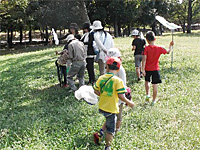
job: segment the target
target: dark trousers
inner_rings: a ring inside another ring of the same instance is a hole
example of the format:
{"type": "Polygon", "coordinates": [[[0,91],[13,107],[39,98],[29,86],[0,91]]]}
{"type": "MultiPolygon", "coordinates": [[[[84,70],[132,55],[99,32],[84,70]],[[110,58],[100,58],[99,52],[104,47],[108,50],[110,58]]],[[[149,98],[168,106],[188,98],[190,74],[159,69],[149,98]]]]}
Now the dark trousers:
{"type": "MultiPolygon", "coordinates": [[[[67,77],[66,70],[66,66],[63,66],[59,65],[57,61],[59,60],[56,60],[55,63],[57,67],[58,74],[59,78],[61,76],[60,73],[59,69],[61,69],[61,73],[63,74],[64,78],[64,84],[67,84],[67,77]]],[[[61,80],[63,79],[58,79],[61,80]]]]}
{"type": "Polygon", "coordinates": [[[94,58],[86,58],[87,65],[86,66],[88,72],[89,78],[89,83],[94,83],[95,82],[95,78],[94,67],[94,58]]]}

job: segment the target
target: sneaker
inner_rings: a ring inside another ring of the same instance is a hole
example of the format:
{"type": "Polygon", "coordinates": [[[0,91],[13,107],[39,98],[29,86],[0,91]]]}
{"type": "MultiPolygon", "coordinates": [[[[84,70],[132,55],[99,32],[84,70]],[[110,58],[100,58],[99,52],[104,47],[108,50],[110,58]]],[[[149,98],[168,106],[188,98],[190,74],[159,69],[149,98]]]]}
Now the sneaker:
{"type": "Polygon", "coordinates": [[[138,78],[138,82],[141,81],[141,78],[138,78]]]}
{"type": "Polygon", "coordinates": [[[105,146],[105,150],[111,150],[111,146],[105,146]]]}
{"type": "Polygon", "coordinates": [[[146,102],[150,102],[150,96],[147,95],[145,101],[146,102]]]}
{"type": "Polygon", "coordinates": [[[96,132],[92,135],[94,135],[94,141],[96,145],[100,145],[101,137],[99,133],[100,132],[96,132]]]}
{"type": "Polygon", "coordinates": [[[156,100],[153,100],[151,104],[151,106],[154,106],[156,102],[156,100]]]}

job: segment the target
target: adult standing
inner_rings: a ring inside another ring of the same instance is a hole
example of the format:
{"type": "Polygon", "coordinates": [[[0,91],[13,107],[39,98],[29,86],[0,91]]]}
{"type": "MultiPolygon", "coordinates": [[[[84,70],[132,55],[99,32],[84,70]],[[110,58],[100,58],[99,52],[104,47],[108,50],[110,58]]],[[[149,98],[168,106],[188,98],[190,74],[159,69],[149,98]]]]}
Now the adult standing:
{"type": "Polygon", "coordinates": [[[101,23],[101,21],[97,20],[95,21],[94,21],[92,25],[90,27],[94,32],[94,40],[96,45],[94,47],[96,50],[96,47],[99,51],[99,58],[98,63],[99,67],[100,75],[103,75],[104,74],[106,70],[105,71],[106,63],[106,54],[109,49],[114,47],[114,42],[112,36],[107,32],[105,32],[103,27],[101,23]]]}
{"type": "Polygon", "coordinates": [[[63,40],[67,38],[68,35],[73,34],[76,39],[80,40],[81,38],[81,36],[78,31],[78,25],[75,23],[71,23],[69,27],[69,33],[68,33],[64,36],[59,38],[59,40],[63,40]]]}
{"type": "Polygon", "coordinates": [[[94,65],[94,59],[95,53],[93,47],[93,41],[94,39],[93,32],[90,33],[90,23],[87,23],[87,22],[83,24],[83,33],[84,33],[82,37],[81,36],[81,40],[84,44],[87,50],[87,56],[86,61],[87,65],[86,66],[88,73],[89,77],[89,81],[88,84],[92,84],[92,86],[95,81],[94,65]]]}
{"type": "Polygon", "coordinates": [[[74,83],[73,78],[76,74],[79,80],[79,87],[83,85],[84,85],[84,74],[86,65],[86,61],[85,61],[87,53],[87,52],[83,43],[75,38],[73,34],[69,34],[71,35],[68,35],[67,39],[66,39],[68,43],[68,49],[69,59],[70,59],[72,63],[67,76],[68,82],[70,86],[70,87],[73,91],[77,90],[77,88],[74,83]]]}

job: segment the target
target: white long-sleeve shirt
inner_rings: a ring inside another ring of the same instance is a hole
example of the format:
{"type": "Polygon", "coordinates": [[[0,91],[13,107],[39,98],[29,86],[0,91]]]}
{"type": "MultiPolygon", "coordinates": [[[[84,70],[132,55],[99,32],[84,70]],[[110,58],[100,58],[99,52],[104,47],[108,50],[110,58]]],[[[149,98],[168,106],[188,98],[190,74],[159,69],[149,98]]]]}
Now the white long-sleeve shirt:
{"type": "MultiPolygon", "coordinates": [[[[121,78],[126,89],[126,74],[125,70],[121,64],[120,69],[117,74],[118,77],[121,78]]],[[[119,106],[121,103],[125,103],[119,99],[119,106]]]]}
{"type": "Polygon", "coordinates": [[[112,36],[107,32],[106,31],[106,35],[105,37],[105,32],[103,31],[98,31],[94,33],[94,40],[96,44],[96,46],[99,50],[100,51],[99,58],[100,59],[105,63],[106,61],[106,55],[104,51],[108,51],[109,49],[114,47],[114,42],[112,36]],[[104,42],[105,39],[105,44],[104,42]]]}

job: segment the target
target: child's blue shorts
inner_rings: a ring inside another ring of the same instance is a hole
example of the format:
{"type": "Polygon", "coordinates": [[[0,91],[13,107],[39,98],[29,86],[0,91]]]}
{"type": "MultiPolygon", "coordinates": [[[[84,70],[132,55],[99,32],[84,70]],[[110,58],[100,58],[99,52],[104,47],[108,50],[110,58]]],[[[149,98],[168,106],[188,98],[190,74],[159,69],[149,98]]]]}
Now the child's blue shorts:
{"type": "Polygon", "coordinates": [[[106,119],[106,131],[114,136],[116,128],[117,116],[117,114],[106,112],[100,109],[99,108],[99,113],[103,114],[106,119]]]}

